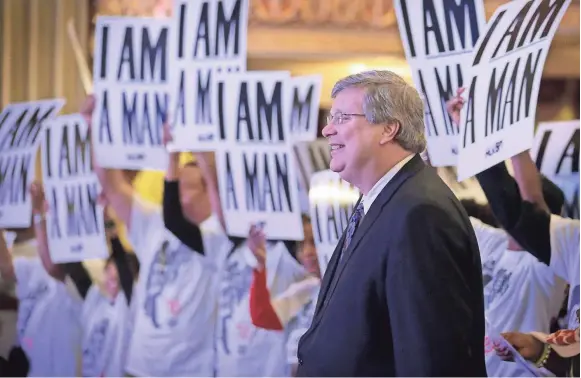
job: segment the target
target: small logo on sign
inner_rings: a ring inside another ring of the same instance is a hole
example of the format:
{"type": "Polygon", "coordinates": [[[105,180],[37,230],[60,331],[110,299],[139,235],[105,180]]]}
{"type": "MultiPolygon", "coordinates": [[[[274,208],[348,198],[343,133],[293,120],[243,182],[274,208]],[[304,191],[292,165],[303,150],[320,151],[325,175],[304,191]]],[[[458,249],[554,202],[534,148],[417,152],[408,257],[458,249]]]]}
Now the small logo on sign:
{"type": "Polygon", "coordinates": [[[136,161],[143,160],[145,157],[145,155],[141,153],[139,154],[128,154],[127,157],[128,160],[136,161]]]}

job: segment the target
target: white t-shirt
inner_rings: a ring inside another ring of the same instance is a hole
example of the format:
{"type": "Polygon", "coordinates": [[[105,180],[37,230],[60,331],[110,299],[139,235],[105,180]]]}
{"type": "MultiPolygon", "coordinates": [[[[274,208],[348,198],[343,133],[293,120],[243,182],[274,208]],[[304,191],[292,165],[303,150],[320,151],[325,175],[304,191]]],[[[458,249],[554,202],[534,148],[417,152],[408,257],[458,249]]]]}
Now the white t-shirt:
{"type": "MultiPolygon", "coordinates": [[[[471,219],[478,240],[483,267],[485,312],[488,320],[493,328],[499,332],[515,331],[527,333],[532,331],[549,332],[551,320],[557,316],[564,298],[565,282],[556,276],[550,268],[525,251],[508,251],[508,236],[505,231],[488,226],[476,219],[471,219]]],[[[520,376],[530,374],[513,363],[504,362],[487,352],[486,357],[488,376],[520,376]]]]}
{"type": "MultiPolygon", "coordinates": [[[[221,272],[218,320],[218,328],[216,338],[217,357],[216,376],[284,376],[288,375],[286,363],[285,342],[287,337],[286,332],[261,329],[254,326],[250,315],[249,294],[253,273],[254,257],[245,242],[229,255],[221,272]]],[[[304,278],[306,273],[301,265],[290,255],[284,243],[279,242],[275,244],[269,243],[267,247],[267,258],[266,263],[267,285],[272,296],[276,296],[286,290],[292,283],[304,278]]]]}
{"type": "MultiPolygon", "coordinates": [[[[293,297],[301,301],[303,300],[300,297],[304,294],[309,295],[309,299],[300,309],[297,314],[290,319],[288,323],[289,335],[286,346],[287,354],[287,364],[292,365],[298,363],[297,353],[299,340],[309,328],[313,319],[319,292],[321,280],[314,277],[310,277],[302,282],[295,284],[297,286],[289,288],[290,293],[286,293],[285,297],[293,297]]],[[[282,306],[275,306],[275,310],[281,319],[280,310],[276,310],[282,306]]],[[[278,298],[278,301],[284,300],[284,298],[278,298]]]]}
{"type": "MultiPolygon", "coordinates": [[[[77,376],[79,372],[79,365],[81,334],[80,317],[81,303],[65,284],[52,278],[45,270],[40,259],[36,257],[15,257],[13,263],[17,282],[16,287],[16,293],[19,303],[17,326],[18,344],[22,347],[29,359],[30,365],[29,376],[77,376]]],[[[26,243],[14,245],[13,252],[15,256],[29,255],[31,250],[36,250],[36,240],[26,243]]]]}
{"type": "Polygon", "coordinates": [[[554,273],[569,283],[570,287],[568,302],[568,329],[575,329],[579,327],[580,275],[580,243],[579,220],[563,218],[552,214],[550,224],[551,250],[550,268],[554,271],[554,273]]]}
{"type": "Polygon", "coordinates": [[[140,278],[135,289],[135,322],[127,361],[126,370],[129,374],[139,376],[213,376],[214,351],[213,346],[217,305],[217,273],[220,263],[221,249],[229,242],[217,218],[212,216],[200,225],[204,243],[205,255],[192,251],[164,227],[162,212],[160,207],[144,202],[136,196],[133,203],[129,237],[141,266],[140,278]]]}
{"type": "Polygon", "coordinates": [[[129,307],[125,295],[121,290],[113,301],[103,295],[97,285],[93,285],[89,290],[84,302],[82,315],[83,337],[82,350],[83,356],[83,367],[82,372],[83,376],[102,377],[102,376],[117,377],[125,375],[125,361],[127,348],[129,344],[129,307]]]}

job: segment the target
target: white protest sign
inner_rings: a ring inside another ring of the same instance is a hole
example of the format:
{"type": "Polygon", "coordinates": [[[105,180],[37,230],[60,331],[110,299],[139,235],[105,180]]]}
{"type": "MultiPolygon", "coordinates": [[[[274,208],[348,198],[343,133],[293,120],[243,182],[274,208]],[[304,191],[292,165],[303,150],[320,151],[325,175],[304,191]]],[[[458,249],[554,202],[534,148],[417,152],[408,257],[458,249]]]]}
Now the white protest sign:
{"type": "Polygon", "coordinates": [[[4,108],[0,116],[0,228],[26,228],[31,225],[32,217],[32,205],[29,193],[29,188],[35,177],[36,152],[41,141],[44,121],[55,117],[64,105],[65,101],[61,99],[52,99],[39,101],[11,104],[4,108]]]}
{"type": "Polygon", "coordinates": [[[580,120],[573,121],[549,122],[539,124],[531,150],[531,154],[540,172],[547,176],[572,176],[579,177],[580,134],[580,120]]]}
{"type": "Polygon", "coordinates": [[[49,208],[47,216],[47,235],[51,258],[54,263],[77,262],[90,259],[105,259],[109,255],[104,226],[103,209],[97,202],[101,189],[98,179],[92,168],[91,159],[91,136],[84,118],[78,114],[57,117],[48,122],[45,131],[45,136],[41,151],[41,157],[45,195],[49,208]]]}
{"type": "Polygon", "coordinates": [[[472,176],[531,147],[532,146],[538,93],[544,65],[552,39],[571,0],[537,0],[531,1],[515,0],[498,7],[474,49],[473,58],[467,88],[467,100],[461,113],[458,170],[459,181],[472,176]]]}
{"type": "Polygon", "coordinates": [[[359,191],[353,186],[340,178],[339,174],[329,170],[314,173],[311,179],[309,195],[311,220],[321,273],[324,274],[325,270],[338,242],[347,226],[354,207],[360,195],[359,191]]]}
{"type": "Polygon", "coordinates": [[[183,0],[174,0],[174,22],[175,38],[172,39],[170,52],[173,63],[171,73],[171,112],[174,142],[167,147],[174,151],[211,151],[216,148],[217,136],[217,96],[216,75],[246,72],[248,12],[248,0],[199,0],[195,1],[183,0]]]}
{"type": "Polygon", "coordinates": [[[310,187],[311,176],[317,172],[329,169],[330,159],[330,148],[327,140],[322,137],[311,142],[298,142],[293,146],[295,159],[299,175],[299,196],[301,203],[301,208],[303,212],[309,212],[310,207],[308,199],[308,195],[310,187]]]}
{"type": "Polygon", "coordinates": [[[265,222],[264,230],[267,237],[274,240],[303,240],[303,228],[296,184],[298,179],[289,136],[288,100],[290,93],[290,76],[288,72],[257,72],[229,75],[219,84],[223,89],[220,105],[225,111],[220,114],[219,130],[220,147],[216,152],[216,156],[219,179],[220,196],[228,234],[232,236],[246,237],[251,224],[259,222],[265,222]]]}
{"type": "Polygon", "coordinates": [[[321,75],[296,76],[291,79],[292,85],[292,101],[290,118],[290,134],[293,141],[297,142],[301,141],[306,142],[314,141],[317,137],[318,125],[318,116],[321,93],[322,79],[321,75]]]}
{"type": "Polygon", "coordinates": [[[565,196],[565,216],[572,218],[579,219],[579,182],[580,178],[579,171],[580,145],[580,120],[573,121],[553,122],[541,123],[537,130],[531,151],[531,155],[536,164],[539,171],[561,188],[565,196]]]}
{"type": "Polygon", "coordinates": [[[397,0],[394,4],[400,33],[407,61],[411,68],[413,81],[418,89],[423,95],[426,131],[430,161],[433,166],[455,166],[458,152],[458,127],[454,125],[446,109],[446,102],[455,95],[456,89],[463,86],[469,77],[466,73],[471,63],[471,54],[486,23],[483,0],[465,0],[459,1],[437,0],[397,0]]]}
{"type": "Polygon", "coordinates": [[[168,48],[171,32],[169,20],[153,18],[121,17],[98,17],[96,24],[93,74],[96,103],[92,121],[92,137],[95,155],[99,165],[106,168],[166,170],[167,166],[167,152],[162,140],[163,128],[169,109],[168,82],[169,69],[168,48]]]}

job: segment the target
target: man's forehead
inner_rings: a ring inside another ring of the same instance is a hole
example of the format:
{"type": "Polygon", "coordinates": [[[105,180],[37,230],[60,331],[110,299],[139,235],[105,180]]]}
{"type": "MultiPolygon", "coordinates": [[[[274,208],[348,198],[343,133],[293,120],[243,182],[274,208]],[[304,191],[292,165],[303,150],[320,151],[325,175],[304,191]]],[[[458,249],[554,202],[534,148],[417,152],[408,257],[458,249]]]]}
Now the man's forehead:
{"type": "Polygon", "coordinates": [[[361,111],[363,102],[364,92],[363,88],[355,87],[350,87],[352,88],[347,88],[338,93],[332,102],[331,110],[334,112],[350,113],[357,112],[361,111]]]}

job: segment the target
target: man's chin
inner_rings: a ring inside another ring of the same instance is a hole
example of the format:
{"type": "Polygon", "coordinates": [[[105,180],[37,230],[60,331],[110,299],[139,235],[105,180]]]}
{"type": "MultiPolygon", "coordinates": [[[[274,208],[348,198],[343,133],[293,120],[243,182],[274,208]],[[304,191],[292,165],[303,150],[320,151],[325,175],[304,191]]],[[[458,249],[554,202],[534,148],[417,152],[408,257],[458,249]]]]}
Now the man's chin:
{"type": "Polygon", "coordinates": [[[336,173],[340,173],[343,171],[344,167],[344,165],[337,163],[339,162],[334,162],[332,158],[330,164],[329,169],[332,171],[336,173]]]}

